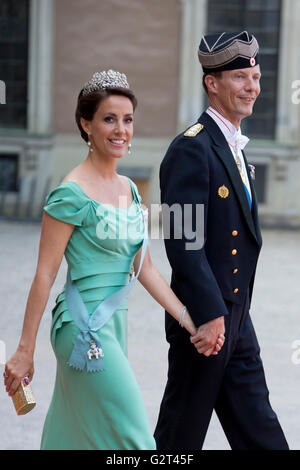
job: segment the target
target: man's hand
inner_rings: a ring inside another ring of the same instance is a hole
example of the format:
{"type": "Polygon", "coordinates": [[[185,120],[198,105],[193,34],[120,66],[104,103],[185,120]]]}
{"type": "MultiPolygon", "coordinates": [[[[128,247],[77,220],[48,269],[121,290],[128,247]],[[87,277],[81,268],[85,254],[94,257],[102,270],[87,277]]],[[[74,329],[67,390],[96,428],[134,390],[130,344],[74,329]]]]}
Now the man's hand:
{"type": "Polygon", "coordinates": [[[190,338],[192,343],[196,348],[199,354],[204,354],[205,356],[216,355],[221,349],[224,343],[225,339],[224,332],[225,334],[224,316],[215,319],[200,326],[197,331],[195,335],[190,338]]]}

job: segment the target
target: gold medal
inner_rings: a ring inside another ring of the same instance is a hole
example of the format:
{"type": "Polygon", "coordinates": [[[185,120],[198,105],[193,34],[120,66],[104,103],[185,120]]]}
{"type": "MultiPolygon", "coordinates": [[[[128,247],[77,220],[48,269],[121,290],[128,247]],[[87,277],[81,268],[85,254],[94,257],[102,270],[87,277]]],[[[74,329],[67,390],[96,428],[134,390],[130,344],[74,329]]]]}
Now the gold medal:
{"type": "Polygon", "coordinates": [[[218,195],[222,198],[227,198],[229,196],[229,192],[228,188],[224,185],[220,187],[219,187],[218,191],[218,195]]]}

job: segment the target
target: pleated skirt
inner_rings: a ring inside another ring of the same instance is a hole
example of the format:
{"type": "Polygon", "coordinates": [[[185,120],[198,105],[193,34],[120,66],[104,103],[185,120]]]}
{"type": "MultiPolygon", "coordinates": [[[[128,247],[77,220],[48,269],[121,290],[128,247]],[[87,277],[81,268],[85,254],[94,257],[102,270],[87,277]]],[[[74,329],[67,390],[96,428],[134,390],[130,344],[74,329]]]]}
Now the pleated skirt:
{"type": "MultiPolygon", "coordinates": [[[[154,450],[156,446],[149,424],[139,387],[127,359],[127,301],[124,301],[120,307],[98,333],[104,354],[104,370],[99,372],[91,372],[75,370],[67,364],[79,331],[68,311],[63,291],[57,299],[57,303],[52,312],[53,318],[51,329],[51,342],[57,361],[57,369],[53,394],[44,425],[41,442],[41,450],[86,450],[154,450]]],[[[96,308],[100,300],[106,296],[108,287],[94,290],[92,296],[90,290],[80,292],[90,315],[96,308]],[[92,299],[96,296],[97,300],[92,299]]]]}

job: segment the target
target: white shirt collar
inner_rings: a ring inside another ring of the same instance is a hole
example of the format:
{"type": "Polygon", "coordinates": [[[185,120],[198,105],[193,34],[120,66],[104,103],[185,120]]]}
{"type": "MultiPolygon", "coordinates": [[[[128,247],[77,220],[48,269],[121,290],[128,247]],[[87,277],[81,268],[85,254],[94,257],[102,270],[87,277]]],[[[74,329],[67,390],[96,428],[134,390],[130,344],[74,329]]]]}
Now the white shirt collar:
{"type": "Polygon", "coordinates": [[[216,110],[210,106],[209,106],[206,112],[216,123],[222,132],[226,139],[229,145],[234,148],[238,145],[238,149],[243,149],[249,141],[248,137],[242,135],[240,127],[237,130],[234,125],[216,110]]]}

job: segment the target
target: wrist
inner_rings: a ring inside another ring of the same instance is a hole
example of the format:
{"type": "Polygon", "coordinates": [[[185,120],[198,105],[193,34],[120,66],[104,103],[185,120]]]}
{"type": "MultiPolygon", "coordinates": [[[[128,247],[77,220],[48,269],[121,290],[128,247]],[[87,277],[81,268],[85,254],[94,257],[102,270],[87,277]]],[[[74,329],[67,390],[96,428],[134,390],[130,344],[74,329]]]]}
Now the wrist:
{"type": "Polygon", "coordinates": [[[34,353],[35,345],[26,343],[27,342],[20,341],[20,342],[17,348],[17,351],[31,358],[33,357],[34,353]]]}
{"type": "Polygon", "coordinates": [[[182,306],[184,307],[182,308],[179,320],[179,325],[187,330],[191,335],[195,335],[197,330],[190,315],[188,310],[187,310],[186,306],[182,306]]]}
{"type": "Polygon", "coordinates": [[[184,323],[185,315],[187,311],[187,310],[186,306],[182,306],[184,307],[182,308],[179,320],[179,324],[182,328],[184,325],[184,323]]]}

